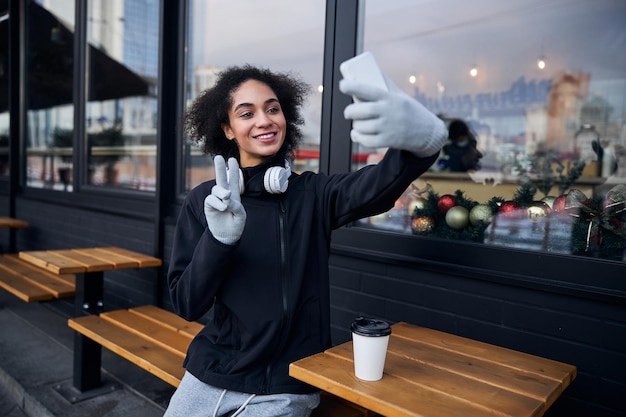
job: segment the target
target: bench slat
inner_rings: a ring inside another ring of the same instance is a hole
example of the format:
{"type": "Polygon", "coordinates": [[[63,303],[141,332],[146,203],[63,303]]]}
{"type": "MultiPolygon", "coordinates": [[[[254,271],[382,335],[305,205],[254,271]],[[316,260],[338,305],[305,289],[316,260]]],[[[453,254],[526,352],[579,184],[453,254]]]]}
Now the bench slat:
{"type": "Polygon", "coordinates": [[[122,256],[118,254],[108,251],[101,250],[100,248],[89,248],[87,249],[74,249],[73,251],[79,254],[88,254],[89,257],[93,259],[98,259],[106,263],[113,264],[114,268],[115,269],[138,268],[140,265],[139,261],[135,259],[132,259],[126,256],[122,256]]]}
{"type": "Polygon", "coordinates": [[[115,264],[108,261],[93,257],[87,253],[84,253],[78,250],[67,249],[65,250],[55,250],[54,256],[60,259],[65,258],[71,261],[72,263],[81,265],[84,269],[85,272],[96,272],[107,271],[115,269],[115,264]]]}
{"type": "Polygon", "coordinates": [[[184,373],[183,361],[180,357],[168,350],[163,349],[161,345],[155,344],[95,315],[69,319],[68,323],[69,327],[89,338],[170,384],[177,387],[184,373]]]}
{"type": "Polygon", "coordinates": [[[0,273],[0,286],[4,289],[22,300],[27,302],[46,301],[54,298],[51,293],[33,284],[14,275],[8,274],[10,273],[0,273]]]}
{"type": "Polygon", "coordinates": [[[3,288],[27,302],[40,301],[45,301],[54,298],[70,297],[75,295],[75,275],[69,275],[58,276],[47,271],[20,260],[18,256],[10,254],[0,255],[0,284],[3,288]]]}
{"type": "Polygon", "coordinates": [[[25,228],[29,226],[29,223],[25,221],[9,217],[0,217],[0,227],[3,228],[25,228]]]}
{"type": "Polygon", "coordinates": [[[160,323],[165,326],[168,326],[174,330],[190,338],[191,339],[197,335],[204,326],[197,322],[190,322],[177,315],[174,313],[152,305],[147,305],[129,309],[132,313],[137,314],[160,323]]]}
{"type": "Polygon", "coordinates": [[[43,251],[29,251],[27,252],[20,252],[19,257],[33,264],[51,271],[58,274],[64,274],[69,273],[73,274],[78,273],[86,273],[86,268],[82,266],[75,266],[75,263],[70,259],[57,255],[53,252],[43,251]]]}
{"type": "Polygon", "coordinates": [[[169,327],[161,325],[162,324],[133,313],[128,310],[116,310],[114,311],[99,314],[101,318],[119,327],[128,332],[140,337],[165,349],[178,356],[183,360],[188,347],[191,342],[190,338],[177,332],[169,327]]]}
{"type": "Polygon", "coordinates": [[[122,248],[116,247],[102,247],[96,249],[99,251],[106,252],[106,253],[118,255],[122,257],[128,258],[138,262],[141,267],[157,267],[162,265],[161,259],[139,253],[133,252],[122,248]]]}

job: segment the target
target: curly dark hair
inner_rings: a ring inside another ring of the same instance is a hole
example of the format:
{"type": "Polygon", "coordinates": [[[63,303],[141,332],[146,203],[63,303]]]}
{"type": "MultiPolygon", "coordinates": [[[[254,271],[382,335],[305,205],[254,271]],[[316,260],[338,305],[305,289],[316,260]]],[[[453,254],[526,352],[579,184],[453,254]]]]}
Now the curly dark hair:
{"type": "Polygon", "coordinates": [[[300,109],[309,90],[309,85],[290,74],[274,72],[270,70],[249,65],[228,67],[218,74],[216,84],[203,92],[193,101],[185,116],[185,131],[194,143],[198,145],[205,154],[215,155],[220,154],[226,158],[233,157],[239,158],[239,151],[235,142],[227,139],[222,128],[223,124],[229,125],[228,111],[232,105],[232,93],[244,82],[250,80],[256,80],[268,85],[276,95],[279,101],[286,120],[286,133],[285,142],[279,153],[286,157],[292,156],[302,138],[302,132],[300,126],[304,124],[300,109]]]}

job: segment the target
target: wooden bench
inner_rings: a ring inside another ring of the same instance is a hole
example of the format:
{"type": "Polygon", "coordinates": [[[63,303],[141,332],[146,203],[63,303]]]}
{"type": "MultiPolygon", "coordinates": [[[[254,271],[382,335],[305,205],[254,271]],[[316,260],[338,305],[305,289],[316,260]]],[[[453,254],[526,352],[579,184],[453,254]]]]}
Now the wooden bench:
{"type": "MultiPolygon", "coordinates": [[[[16,229],[25,228],[29,227],[29,223],[26,221],[18,219],[11,217],[0,217],[0,228],[9,229],[9,243],[8,252],[10,253],[15,252],[16,242],[16,229]]],[[[0,253],[4,253],[4,249],[0,246],[0,253]]]]}
{"type": "Polygon", "coordinates": [[[25,228],[29,226],[29,223],[25,221],[10,217],[0,217],[0,228],[25,228]]]}
{"type": "MultiPolygon", "coordinates": [[[[155,306],[148,305],[134,308],[105,312],[98,315],[92,315],[68,319],[69,327],[156,376],[177,388],[185,371],[182,365],[187,349],[193,338],[203,327],[200,323],[187,321],[173,313],[155,306]]],[[[328,394],[324,393],[320,405],[312,415],[319,417],[372,417],[376,415],[363,408],[328,394]]]]}
{"type": "Polygon", "coordinates": [[[0,287],[13,294],[26,302],[45,301],[57,298],[72,297],[75,295],[75,275],[69,274],[57,275],[23,261],[19,258],[17,254],[5,254],[0,256],[0,287]]]}

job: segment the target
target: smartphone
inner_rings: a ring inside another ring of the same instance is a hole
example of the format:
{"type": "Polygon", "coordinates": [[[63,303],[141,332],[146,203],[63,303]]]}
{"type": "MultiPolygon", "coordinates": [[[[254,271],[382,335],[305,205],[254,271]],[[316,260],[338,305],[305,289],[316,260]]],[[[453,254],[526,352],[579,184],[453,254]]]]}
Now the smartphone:
{"type": "MultiPolygon", "coordinates": [[[[361,81],[383,89],[388,90],[384,77],[372,53],[368,51],[362,53],[341,63],[339,68],[342,75],[345,79],[351,79],[361,81]]],[[[354,101],[358,101],[355,97],[354,101]]]]}

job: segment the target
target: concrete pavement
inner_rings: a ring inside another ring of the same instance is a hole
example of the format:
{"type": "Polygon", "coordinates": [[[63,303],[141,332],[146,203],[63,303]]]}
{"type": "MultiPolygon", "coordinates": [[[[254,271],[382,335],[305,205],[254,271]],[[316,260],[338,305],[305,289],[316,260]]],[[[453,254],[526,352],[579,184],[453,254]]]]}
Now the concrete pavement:
{"type": "Polygon", "coordinates": [[[104,393],[98,396],[73,403],[65,398],[61,393],[72,393],[73,357],[73,343],[74,333],[67,325],[68,311],[71,311],[71,301],[58,301],[37,303],[25,303],[0,288],[0,417],[115,417],[119,416],[148,417],[162,416],[168,401],[174,391],[173,387],[105,349],[102,350],[102,374],[105,385],[104,393]]]}

